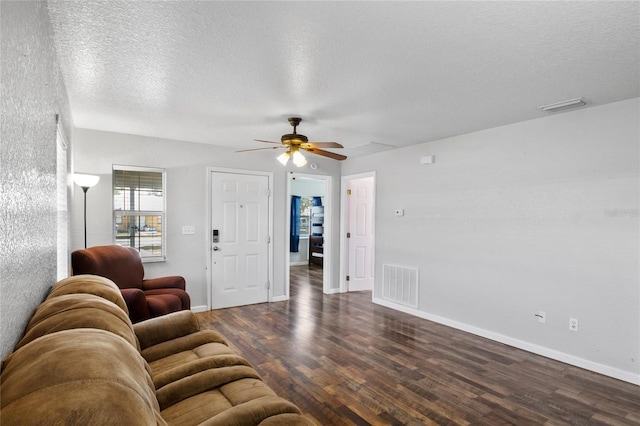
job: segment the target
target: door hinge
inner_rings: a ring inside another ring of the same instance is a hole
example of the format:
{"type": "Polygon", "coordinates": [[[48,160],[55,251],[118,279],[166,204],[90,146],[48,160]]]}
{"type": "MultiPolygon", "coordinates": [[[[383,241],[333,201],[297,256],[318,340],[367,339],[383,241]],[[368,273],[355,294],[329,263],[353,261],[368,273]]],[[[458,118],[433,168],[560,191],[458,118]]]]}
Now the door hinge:
{"type": "Polygon", "coordinates": [[[266,192],[267,197],[271,197],[271,190],[272,189],[268,188],[267,187],[266,192]]]}
{"type": "Polygon", "coordinates": [[[346,281],[350,281],[350,276],[346,276],[346,281]]]}
{"type": "Polygon", "coordinates": [[[270,288],[270,281],[267,281],[266,284],[266,289],[269,290],[270,288]]]}
{"type": "Polygon", "coordinates": [[[351,195],[351,189],[348,189],[347,191],[347,195],[351,195]]]}
{"type": "Polygon", "coordinates": [[[351,236],[349,231],[347,234],[347,238],[350,238],[351,236]]]}
{"type": "Polygon", "coordinates": [[[267,243],[270,244],[271,242],[271,238],[269,234],[267,237],[267,243]]]}

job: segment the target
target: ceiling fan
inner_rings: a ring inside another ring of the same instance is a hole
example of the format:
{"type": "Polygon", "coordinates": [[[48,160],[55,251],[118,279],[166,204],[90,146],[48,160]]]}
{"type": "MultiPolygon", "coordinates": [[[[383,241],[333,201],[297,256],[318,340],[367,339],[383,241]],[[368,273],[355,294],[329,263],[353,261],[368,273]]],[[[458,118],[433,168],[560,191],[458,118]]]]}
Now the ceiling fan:
{"type": "Polygon", "coordinates": [[[255,141],[264,143],[277,144],[278,146],[263,148],[250,149],[237,151],[242,152],[273,149],[287,149],[287,151],[280,155],[277,159],[285,166],[291,156],[294,164],[298,167],[304,166],[307,162],[305,158],[300,151],[301,150],[333,159],[338,160],[343,160],[347,158],[346,156],[321,149],[319,148],[344,148],[341,144],[334,142],[309,142],[307,136],[297,133],[296,129],[302,120],[300,117],[289,117],[288,120],[293,127],[293,133],[282,135],[281,142],[275,142],[257,139],[255,141]]]}

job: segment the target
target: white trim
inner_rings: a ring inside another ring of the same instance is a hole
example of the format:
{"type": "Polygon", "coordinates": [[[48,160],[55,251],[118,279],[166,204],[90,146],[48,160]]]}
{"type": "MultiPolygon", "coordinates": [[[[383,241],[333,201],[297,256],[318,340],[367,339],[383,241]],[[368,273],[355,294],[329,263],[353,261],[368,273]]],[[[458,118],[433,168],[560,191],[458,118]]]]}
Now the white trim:
{"type": "Polygon", "coordinates": [[[278,302],[285,301],[289,300],[289,296],[287,295],[283,295],[281,296],[276,296],[271,299],[271,302],[278,302]]]}
{"type": "Polygon", "coordinates": [[[209,310],[207,306],[208,305],[197,305],[199,306],[195,306],[191,307],[191,311],[195,313],[199,313],[208,311],[209,310]]]}
{"type": "Polygon", "coordinates": [[[287,172],[286,187],[285,243],[285,295],[289,298],[290,278],[290,243],[289,234],[290,226],[291,192],[291,183],[294,177],[300,177],[324,181],[325,186],[324,201],[324,234],[323,277],[323,294],[333,294],[335,289],[331,289],[331,278],[333,274],[331,242],[331,237],[333,226],[332,214],[333,206],[332,187],[333,189],[332,176],[328,175],[310,174],[295,172],[287,172]]]}
{"type": "Polygon", "coordinates": [[[167,170],[164,168],[160,168],[140,166],[121,165],[117,164],[113,164],[112,166],[112,170],[134,171],[143,172],[150,172],[163,173],[167,170]]]}
{"type": "Polygon", "coordinates": [[[210,251],[211,253],[212,245],[210,236],[212,231],[211,214],[211,200],[212,173],[225,173],[264,176],[268,178],[268,188],[270,193],[268,199],[268,211],[269,215],[268,226],[268,231],[270,238],[270,242],[268,245],[268,258],[267,262],[268,274],[268,280],[271,284],[268,293],[268,303],[276,301],[273,295],[274,269],[273,251],[274,241],[274,213],[273,208],[274,188],[273,184],[274,180],[274,173],[265,171],[238,169],[215,167],[206,167],[206,190],[205,199],[207,203],[205,223],[205,228],[207,231],[207,236],[205,240],[206,266],[207,276],[206,280],[207,286],[207,304],[209,311],[212,307],[212,283],[211,274],[212,268],[210,251]]]}
{"type": "Polygon", "coordinates": [[[637,385],[640,385],[640,374],[633,373],[602,364],[591,361],[558,351],[497,333],[436,315],[431,314],[418,310],[410,308],[377,298],[373,298],[373,303],[406,313],[469,333],[501,343],[574,366],[637,385]]]}
{"type": "Polygon", "coordinates": [[[285,242],[284,251],[285,268],[284,275],[284,295],[288,300],[290,293],[290,268],[291,264],[290,259],[290,250],[291,246],[290,242],[291,210],[291,185],[293,174],[293,172],[286,172],[285,187],[285,209],[285,225],[284,232],[285,230],[284,241],[285,242]]]}

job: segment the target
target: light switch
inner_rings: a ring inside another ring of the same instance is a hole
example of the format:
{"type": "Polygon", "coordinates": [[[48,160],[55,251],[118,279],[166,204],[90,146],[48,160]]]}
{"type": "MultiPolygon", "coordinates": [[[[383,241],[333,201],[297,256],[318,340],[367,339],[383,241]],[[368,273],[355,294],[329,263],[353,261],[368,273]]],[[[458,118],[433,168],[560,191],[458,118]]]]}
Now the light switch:
{"type": "Polygon", "coordinates": [[[191,235],[195,234],[195,230],[194,226],[183,226],[182,229],[182,234],[185,235],[191,235]]]}

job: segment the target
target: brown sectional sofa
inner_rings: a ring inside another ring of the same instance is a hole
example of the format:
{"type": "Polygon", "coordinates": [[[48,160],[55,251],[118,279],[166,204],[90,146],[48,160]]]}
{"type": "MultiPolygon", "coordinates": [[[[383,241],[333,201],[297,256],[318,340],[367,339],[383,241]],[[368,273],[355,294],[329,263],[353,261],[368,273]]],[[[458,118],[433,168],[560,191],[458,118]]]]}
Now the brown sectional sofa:
{"type": "Polygon", "coordinates": [[[36,310],[14,352],[3,360],[0,387],[0,421],[3,426],[39,424],[90,425],[108,424],[129,425],[307,425],[311,424],[293,404],[277,396],[260,378],[247,362],[230,349],[222,336],[212,330],[201,330],[194,314],[189,311],[181,311],[132,325],[118,287],[106,278],[90,275],[79,275],[61,281],[54,285],[49,296],[36,310]]]}

